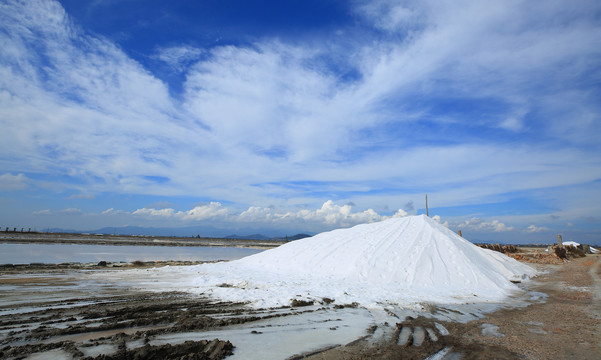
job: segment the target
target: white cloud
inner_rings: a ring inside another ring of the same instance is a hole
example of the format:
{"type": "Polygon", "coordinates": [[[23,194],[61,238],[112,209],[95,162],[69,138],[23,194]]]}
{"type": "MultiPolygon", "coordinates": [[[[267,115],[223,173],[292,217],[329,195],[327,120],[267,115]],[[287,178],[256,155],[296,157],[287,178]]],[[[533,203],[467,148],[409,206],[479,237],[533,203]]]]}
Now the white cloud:
{"type": "MultiPolygon", "coordinates": [[[[154,56],[187,76],[182,97],[172,98],[167,85],[109,40],[85,32],[71,22],[57,1],[1,2],[0,7],[0,110],[0,153],[13,155],[0,159],[0,167],[17,174],[0,175],[0,185],[9,190],[21,189],[29,183],[19,172],[45,174],[46,184],[54,190],[189,196],[215,199],[248,209],[240,213],[216,203],[181,212],[168,208],[137,209],[136,216],[186,221],[212,219],[227,221],[310,221],[331,224],[351,224],[383,218],[373,210],[354,212],[350,207],[322,202],[334,194],[375,209],[384,202],[396,208],[424,189],[441,189],[435,195],[440,205],[452,206],[488,202],[501,194],[569,187],[569,192],[551,191],[547,197],[560,203],[574,194],[574,187],[585,187],[601,178],[601,158],[598,145],[599,123],[598,91],[578,85],[598,67],[598,2],[584,1],[576,8],[569,0],[546,3],[462,1],[458,3],[372,1],[361,2],[355,11],[380,34],[375,42],[368,34],[344,40],[317,39],[307,42],[286,43],[263,37],[250,46],[220,46],[202,50],[183,44],[157,48],[154,56]],[[441,98],[447,104],[482,102],[493,107],[468,117],[452,114],[455,105],[436,110],[441,98]],[[497,141],[495,132],[500,128],[521,133],[527,140],[497,141]],[[448,139],[446,128],[459,129],[460,135],[448,139]],[[307,204],[311,210],[291,210],[295,204],[307,204]],[[255,204],[275,204],[275,208],[263,208],[255,204]],[[355,76],[344,77],[346,69],[355,76]],[[484,139],[477,135],[493,132],[484,139]]],[[[476,229],[501,232],[512,228],[499,221],[465,222],[476,229]]],[[[599,208],[591,198],[591,214],[599,208]]]]}
{"type": "Polygon", "coordinates": [[[83,213],[81,209],[75,208],[68,208],[61,210],[58,212],[59,214],[73,216],[78,215],[82,215],[83,213]]]}
{"type": "Polygon", "coordinates": [[[121,210],[115,210],[114,208],[110,208],[101,212],[102,215],[128,215],[129,213],[125,211],[121,210]]]}
{"type": "Polygon", "coordinates": [[[213,219],[227,219],[230,210],[222,206],[222,204],[218,202],[211,202],[205,205],[197,206],[190,210],[185,212],[177,212],[175,216],[187,221],[189,220],[194,221],[203,221],[213,219]]]}
{"type": "Polygon", "coordinates": [[[199,57],[203,54],[203,50],[192,46],[174,46],[170,47],[164,48],[159,48],[156,53],[153,57],[166,63],[171,66],[175,70],[179,72],[184,70],[193,62],[199,59],[199,57]]]}
{"type": "Polygon", "coordinates": [[[136,210],[131,214],[146,217],[156,217],[169,218],[173,217],[176,213],[174,209],[170,208],[161,209],[157,209],[141,208],[143,209],[138,209],[136,210]]]}
{"type": "Polygon", "coordinates": [[[540,227],[533,224],[531,224],[526,228],[526,232],[531,233],[536,233],[540,232],[549,231],[550,229],[546,227],[542,226],[540,226],[540,227]]]}
{"type": "MultiPolygon", "coordinates": [[[[151,209],[145,208],[136,210],[131,214],[148,218],[170,218],[186,222],[200,222],[210,220],[221,222],[227,221],[232,223],[241,224],[285,225],[308,226],[312,228],[318,225],[330,228],[345,227],[363,223],[369,223],[384,220],[389,218],[407,216],[406,212],[400,209],[393,216],[380,215],[372,209],[357,212],[352,210],[352,206],[348,204],[340,206],[328,199],[319,209],[303,209],[295,211],[278,211],[272,207],[262,207],[252,206],[243,212],[238,212],[234,209],[225,207],[217,202],[213,202],[199,206],[187,211],[176,211],[172,208],[162,209],[151,209]]],[[[109,209],[110,213],[114,213],[114,209],[109,209]]]]}
{"type": "Polygon", "coordinates": [[[389,31],[394,31],[405,30],[413,28],[420,24],[423,20],[419,16],[415,7],[412,9],[407,6],[396,1],[380,0],[375,1],[364,1],[356,10],[357,14],[373,23],[374,26],[382,30],[389,31]]]}
{"type": "Polygon", "coordinates": [[[441,217],[439,215],[435,215],[431,218],[436,221],[442,225],[448,228],[449,226],[449,222],[447,221],[442,222],[441,217]]]}
{"type": "Polygon", "coordinates": [[[22,190],[28,187],[27,183],[28,179],[24,174],[13,175],[9,173],[5,173],[0,176],[0,190],[5,190],[9,191],[14,190],[22,190]]]}
{"type": "Polygon", "coordinates": [[[496,232],[505,232],[514,230],[514,226],[508,226],[498,220],[486,221],[480,218],[475,217],[458,224],[457,228],[461,230],[466,229],[483,232],[489,231],[496,232]]]}

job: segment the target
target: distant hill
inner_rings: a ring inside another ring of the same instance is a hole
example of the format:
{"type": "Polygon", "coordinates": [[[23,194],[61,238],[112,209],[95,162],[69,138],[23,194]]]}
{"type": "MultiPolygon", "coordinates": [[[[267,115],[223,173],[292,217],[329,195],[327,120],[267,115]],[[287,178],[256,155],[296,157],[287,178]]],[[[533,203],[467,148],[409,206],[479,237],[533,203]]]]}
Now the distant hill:
{"type": "Polygon", "coordinates": [[[301,233],[292,236],[276,237],[270,237],[260,234],[255,234],[243,236],[237,235],[235,234],[226,236],[223,238],[235,239],[258,240],[264,240],[283,241],[287,240],[289,241],[298,240],[304,238],[311,237],[311,235],[301,233]]]}
{"type": "MultiPolygon", "coordinates": [[[[147,236],[178,237],[206,237],[253,240],[296,240],[312,236],[307,234],[301,233],[291,236],[270,236],[259,233],[247,235],[228,234],[228,230],[202,226],[175,228],[161,228],[149,227],[127,226],[121,227],[106,227],[92,230],[78,231],[69,229],[53,228],[40,230],[41,232],[64,233],[82,233],[112,235],[138,235],[147,236]]],[[[261,229],[268,233],[274,231],[269,229],[261,229]]]]}
{"type": "Polygon", "coordinates": [[[304,234],[305,233],[301,233],[294,235],[290,236],[286,236],[282,237],[272,238],[272,240],[285,241],[285,240],[290,241],[298,240],[301,239],[309,237],[313,236],[312,235],[304,234]]]}

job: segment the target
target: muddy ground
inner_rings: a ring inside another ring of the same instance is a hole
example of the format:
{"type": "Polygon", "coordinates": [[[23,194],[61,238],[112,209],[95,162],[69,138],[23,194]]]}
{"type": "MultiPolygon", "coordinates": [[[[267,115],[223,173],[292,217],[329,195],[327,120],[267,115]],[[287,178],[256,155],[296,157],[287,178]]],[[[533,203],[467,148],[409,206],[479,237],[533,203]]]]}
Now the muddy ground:
{"type": "MultiPolygon", "coordinates": [[[[537,277],[535,281],[529,284],[529,288],[547,295],[544,301],[536,302],[524,308],[505,309],[494,312],[481,319],[466,323],[446,322],[441,323],[450,334],[443,336],[437,331],[436,341],[426,335],[421,346],[414,346],[410,340],[399,346],[398,332],[374,346],[365,339],[348,345],[335,348],[307,357],[314,360],[353,359],[422,359],[435,354],[446,354],[446,358],[479,359],[601,359],[601,255],[589,255],[584,258],[575,259],[561,265],[537,265],[538,268],[549,273],[537,277]]],[[[418,328],[436,330],[435,321],[421,318],[404,320],[398,327],[418,328]]]]}
{"type": "MultiPolygon", "coordinates": [[[[28,303],[26,293],[18,299],[4,298],[11,304],[0,307],[0,359],[19,359],[42,354],[58,358],[110,359],[141,359],[146,358],[167,359],[221,359],[231,355],[237,345],[226,339],[209,339],[163,344],[156,341],[159,336],[235,327],[265,319],[286,316],[292,317],[308,309],[268,309],[250,310],[242,304],[224,303],[207,298],[179,293],[157,293],[125,292],[121,289],[99,289],[96,293],[69,291],[69,297],[55,295],[72,280],[57,277],[61,270],[36,269],[24,270],[8,269],[0,274],[0,285],[37,289],[44,285],[50,289],[47,301],[28,303]]],[[[351,342],[292,356],[291,359],[423,359],[436,353],[442,358],[485,359],[601,359],[601,255],[590,255],[561,265],[537,265],[546,272],[528,285],[531,290],[546,294],[527,307],[499,310],[482,318],[465,323],[444,322],[427,317],[401,319],[395,324],[388,324],[391,331],[382,333],[376,324],[366,328],[363,336],[351,342]]]]}

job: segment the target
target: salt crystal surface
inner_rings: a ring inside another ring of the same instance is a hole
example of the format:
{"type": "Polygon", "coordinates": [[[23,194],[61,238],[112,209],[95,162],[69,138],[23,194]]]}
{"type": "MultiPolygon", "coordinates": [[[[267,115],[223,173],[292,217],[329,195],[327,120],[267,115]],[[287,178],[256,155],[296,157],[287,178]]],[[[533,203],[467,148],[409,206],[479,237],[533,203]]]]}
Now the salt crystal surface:
{"type": "MultiPolygon", "coordinates": [[[[325,298],[334,299],[336,304],[358,303],[367,307],[381,307],[390,304],[402,306],[419,303],[439,303],[452,304],[500,301],[519,289],[510,281],[524,279],[535,274],[535,270],[500,253],[477,247],[425,215],[389,219],[385,221],[336,230],[288,243],[279,247],[235,261],[186,267],[160,269],[164,277],[164,284],[186,291],[211,294],[225,300],[247,302],[256,307],[290,306],[292,299],[321,301],[325,298]]],[[[156,280],[150,286],[155,288],[161,284],[156,280]]]]}

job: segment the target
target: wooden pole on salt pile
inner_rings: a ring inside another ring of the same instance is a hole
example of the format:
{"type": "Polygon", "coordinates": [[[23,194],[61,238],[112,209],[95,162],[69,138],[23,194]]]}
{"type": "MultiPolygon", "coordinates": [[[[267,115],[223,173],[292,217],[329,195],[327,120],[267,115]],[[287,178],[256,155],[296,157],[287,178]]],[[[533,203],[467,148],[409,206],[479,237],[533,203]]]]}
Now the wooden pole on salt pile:
{"type": "Polygon", "coordinates": [[[428,207],[428,203],[427,194],[425,196],[426,212],[426,215],[429,217],[428,207]]]}

